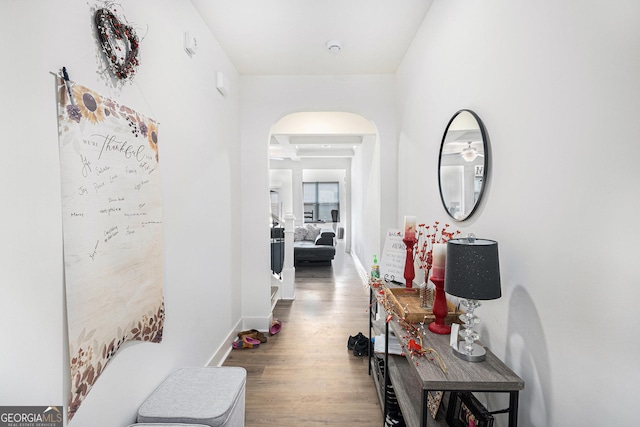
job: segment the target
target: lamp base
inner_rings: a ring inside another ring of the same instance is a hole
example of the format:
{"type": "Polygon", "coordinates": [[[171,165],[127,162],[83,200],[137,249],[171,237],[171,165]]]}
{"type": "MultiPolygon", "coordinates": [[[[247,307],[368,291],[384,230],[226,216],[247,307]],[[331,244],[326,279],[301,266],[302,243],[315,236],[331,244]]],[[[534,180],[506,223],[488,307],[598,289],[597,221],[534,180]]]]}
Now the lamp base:
{"type": "Polygon", "coordinates": [[[472,350],[470,354],[465,350],[466,341],[459,341],[457,347],[452,347],[453,353],[458,357],[464,360],[471,362],[480,362],[486,359],[486,352],[485,348],[475,343],[472,344],[472,350]]]}

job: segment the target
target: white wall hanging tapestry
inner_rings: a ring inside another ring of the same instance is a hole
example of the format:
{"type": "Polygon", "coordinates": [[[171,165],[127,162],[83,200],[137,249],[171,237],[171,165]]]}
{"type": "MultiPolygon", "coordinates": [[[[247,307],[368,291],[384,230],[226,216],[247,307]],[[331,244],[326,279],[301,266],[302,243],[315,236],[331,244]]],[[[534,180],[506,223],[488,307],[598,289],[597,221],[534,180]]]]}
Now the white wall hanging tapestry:
{"type": "Polygon", "coordinates": [[[71,382],[67,419],[71,420],[97,379],[123,343],[132,340],[161,342],[164,322],[164,311],[162,287],[162,215],[157,122],[133,110],[69,80],[57,78],[59,141],[61,178],[65,278],[71,382]]]}

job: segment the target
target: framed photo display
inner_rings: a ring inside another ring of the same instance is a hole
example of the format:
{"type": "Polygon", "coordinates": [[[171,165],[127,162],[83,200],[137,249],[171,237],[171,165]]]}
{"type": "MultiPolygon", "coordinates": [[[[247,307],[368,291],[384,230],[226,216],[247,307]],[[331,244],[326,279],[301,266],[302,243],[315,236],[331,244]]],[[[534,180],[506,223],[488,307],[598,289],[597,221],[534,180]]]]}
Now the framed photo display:
{"type": "Polygon", "coordinates": [[[448,425],[452,427],[493,427],[494,423],[494,418],[480,402],[476,398],[471,392],[451,392],[446,419],[448,425]]]}

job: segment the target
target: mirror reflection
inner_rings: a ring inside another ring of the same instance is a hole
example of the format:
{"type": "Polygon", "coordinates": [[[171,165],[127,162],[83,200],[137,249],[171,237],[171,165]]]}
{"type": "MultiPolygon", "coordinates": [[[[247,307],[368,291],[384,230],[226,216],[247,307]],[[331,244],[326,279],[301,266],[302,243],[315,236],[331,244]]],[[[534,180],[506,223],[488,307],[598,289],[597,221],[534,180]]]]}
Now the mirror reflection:
{"type": "Polygon", "coordinates": [[[440,151],[439,166],[439,184],[441,198],[446,211],[453,218],[459,221],[463,221],[472,215],[479,203],[483,193],[488,162],[487,155],[487,141],[484,127],[478,116],[472,110],[460,110],[451,119],[444,134],[440,151]]]}

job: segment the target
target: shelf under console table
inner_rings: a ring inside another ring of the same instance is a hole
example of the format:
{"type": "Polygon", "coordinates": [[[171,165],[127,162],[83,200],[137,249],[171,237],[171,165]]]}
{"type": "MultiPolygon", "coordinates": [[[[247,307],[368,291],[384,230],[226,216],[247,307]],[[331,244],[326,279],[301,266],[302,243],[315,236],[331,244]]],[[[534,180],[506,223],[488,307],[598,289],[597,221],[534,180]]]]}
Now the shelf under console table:
{"type": "MultiPolygon", "coordinates": [[[[427,330],[422,336],[423,347],[434,349],[442,359],[446,367],[445,373],[436,362],[425,357],[413,358],[405,352],[404,356],[390,355],[386,348],[384,355],[385,376],[380,382],[384,391],[389,383],[392,383],[407,426],[447,426],[446,422],[443,418],[433,419],[427,410],[429,393],[440,391],[447,392],[485,392],[509,394],[509,408],[491,413],[508,413],[510,427],[517,427],[519,392],[524,389],[524,381],[487,348],[486,360],[479,362],[467,362],[454,355],[449,344],[450,335],[438,335],[427,330]]],[[[381,320],[376,325],[371,316],[370,329],[383,329],[388,344],[390,330],[402,341],[410,334],[401,325],[397,318],[392,315],[389,321],[381,320]]],[[[372,289],[371,298],[372,305],[377,302],[372,289]]],[[[383,402],[383,412],[386,419],[386,406],[383,402]]],[[[382,310],[381,317],[391,314],[382,310]]],[[[375,364],[370,361],[370,371],[375,364]]]]}

